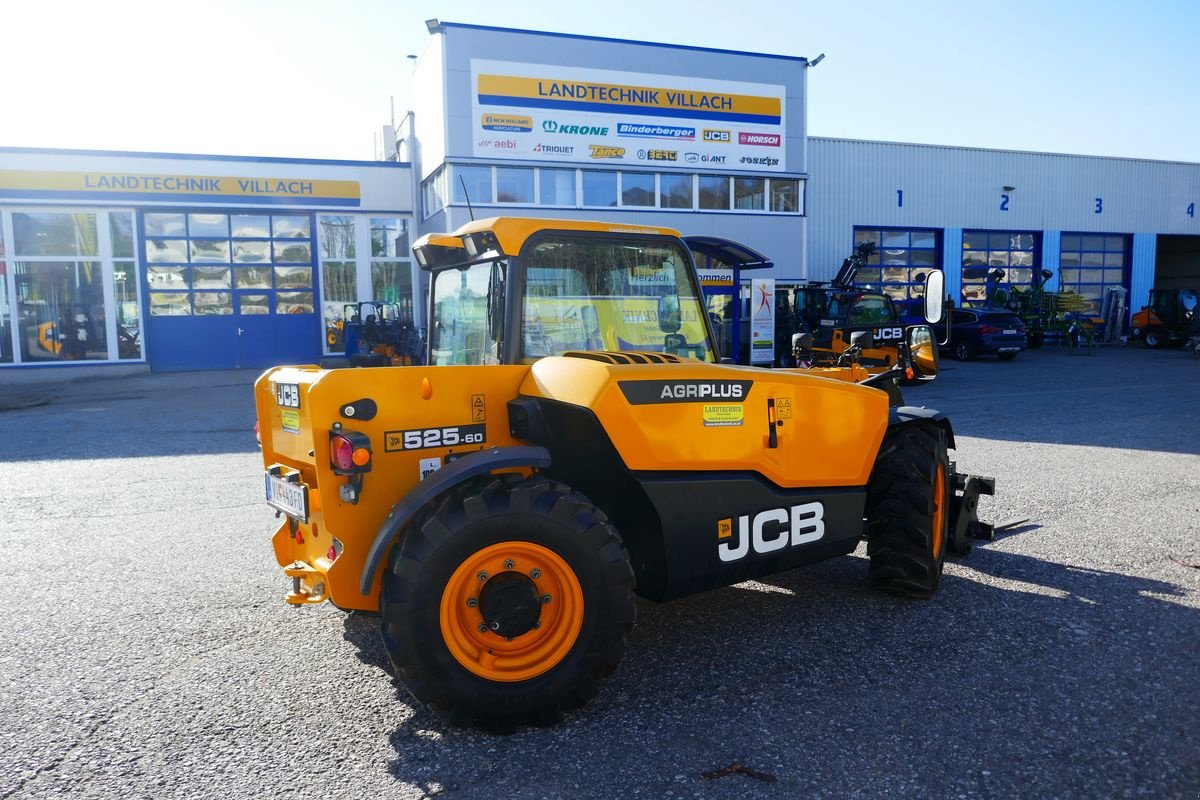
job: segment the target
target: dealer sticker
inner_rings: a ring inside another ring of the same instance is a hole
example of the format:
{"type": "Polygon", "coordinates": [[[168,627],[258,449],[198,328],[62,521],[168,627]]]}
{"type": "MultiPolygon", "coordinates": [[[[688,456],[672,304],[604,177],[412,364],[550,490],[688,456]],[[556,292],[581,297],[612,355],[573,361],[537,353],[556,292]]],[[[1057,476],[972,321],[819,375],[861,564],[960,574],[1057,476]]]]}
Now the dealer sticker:
{"type": "Polygon", "coordinates": [[[744,419],[744,405],[739,404],[704,404],[703,409],[703,419],[705,427],[725,427],[742,426],[744,419]]]}
{"type": "Polygon", "coordinates": [[[292,410],[283,410],[281,413],[281,422],[283,431],[289,433],[298,434],[300,430],[300,415],[298,411],[292,410]]]}

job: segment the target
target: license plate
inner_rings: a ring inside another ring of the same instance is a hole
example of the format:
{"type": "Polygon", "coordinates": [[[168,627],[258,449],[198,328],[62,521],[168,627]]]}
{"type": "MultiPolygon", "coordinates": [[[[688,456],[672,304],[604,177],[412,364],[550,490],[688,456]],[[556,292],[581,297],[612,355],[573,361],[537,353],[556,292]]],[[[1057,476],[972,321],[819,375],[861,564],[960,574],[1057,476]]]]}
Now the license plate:
{"type": "Polygon", "coordinates": [[[1014,329],[1005,329],[1004,331],[1003,329],[1003,334],[1012,335],[1017,333],[1018,332],[1014,329]]]}
{"type": "Polygon", "coordinates": [[[308,521],[309,507],[307,486],[298,482],[293,482],[281,477],[267,473],[265,477],[266,481],[266,500],[269,505],[303,522],[308,521]]]}
{"type": "Polygon", "coordinates": [[[1003,348],[998,348],[998,352],[1004,353],[1013,352],[1019,352],[1021,348],[1011,347],[1001,347],[1003,348]]]}

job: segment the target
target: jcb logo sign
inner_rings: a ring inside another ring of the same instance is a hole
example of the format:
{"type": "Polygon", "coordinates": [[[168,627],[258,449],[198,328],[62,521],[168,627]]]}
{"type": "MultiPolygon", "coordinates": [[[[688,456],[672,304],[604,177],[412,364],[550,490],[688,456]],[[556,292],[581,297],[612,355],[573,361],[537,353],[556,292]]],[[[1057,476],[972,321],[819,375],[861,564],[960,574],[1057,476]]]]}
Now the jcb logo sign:
{"type": "Polygon", "coordinates": [[[702,140],[707,142],[728,143],[731,141],[731,132],[728,130],[712,129],[704,129],[702,135],[702,140]]]}
{"type": "Polygon", "coordinates": [[[788,509],[780,508],[762,511],[752,517],[745,515],[738,517],[737,543],[730,542],[734,537],[732,518],[718,520],[718,553],[722,562],[737,561],[747,556],[751,549],[758,555],[768,554],[790,546],[795,547],[820,540],[824,534],[824,506],[819,501],[792,506],[788,509]]]}
{"type": "Polygon", "coordinates": [[[873,338],[878,341],[897,341],[902,339],[904,334],[902,327],[889,327],[876,329],[872,331],[873,338]]]}

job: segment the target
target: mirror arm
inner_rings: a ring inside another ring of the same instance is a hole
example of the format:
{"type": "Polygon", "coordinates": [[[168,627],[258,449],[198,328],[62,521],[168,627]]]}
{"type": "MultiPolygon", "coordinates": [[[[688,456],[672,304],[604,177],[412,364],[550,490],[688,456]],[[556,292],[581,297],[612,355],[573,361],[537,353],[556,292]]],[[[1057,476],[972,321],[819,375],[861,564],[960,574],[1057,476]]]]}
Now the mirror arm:
{"type": "Polygon", "coordinates": [[[859,385],[874,387],[890,380],[896,380],[902,377],[906,374],[906,370],[898,366],[896,366],[884,372],[872,375],[859,382],[859,385]]]}

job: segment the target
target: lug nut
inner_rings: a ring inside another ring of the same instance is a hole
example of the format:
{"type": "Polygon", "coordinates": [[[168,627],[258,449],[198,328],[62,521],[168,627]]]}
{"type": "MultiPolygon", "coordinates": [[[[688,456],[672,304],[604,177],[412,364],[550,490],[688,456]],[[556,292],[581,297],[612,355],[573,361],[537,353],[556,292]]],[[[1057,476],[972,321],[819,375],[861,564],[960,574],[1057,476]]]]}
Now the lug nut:
{"type": "Polygon", "coordinates": [[[493,621],[490,626],[493,631],[497,631],[500,627],[500,625],[499,621],[493,621]]]}
{"type": "Polygon", "coordinates": [[[476,598],[472,597],[469,597],[466,602],[467,606],[473,608],[477,606],[478,602],[476,598]]]}
{"type": "Polygon", "coordinates": [[[540,601],[544,604],[549,604],[552,600],[551,594],[543,594],[540,601]]]}
{"type": "Polygon", "coordinates": [[[485,571],[480,571],[477,576],[479,581],[483,582],[487,581],[488,577],[488,573],[485,571]]]}
{"type": "Polygon", "coordinates": [[[509,559],[504,562],[504,569],[512,570],[515,566],[515,560],[509,559]]]}
{"type": "Polygon", "coordinates": [[[481,633],[485,633],[488,632],[488,628],[486,624],[481,622],[478,627],[478,631],[481,633]]]}
{"type": "Polygon", "coordinates": [[[540,621],[535,621],[533,625],[534,630],[535,629],[540,629],[541,626],[540,621]]]}
{"type": "Polygon", "coordinates": [[[534,568],[530,574],[531,578],[535,580],[539,579],[541,576],[541,570],[538,568],[534,568]]]}

